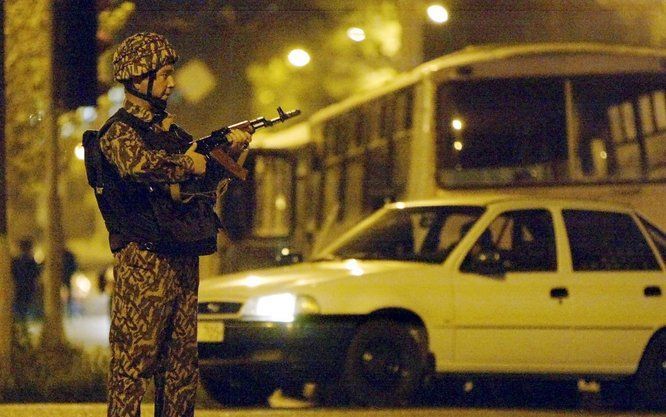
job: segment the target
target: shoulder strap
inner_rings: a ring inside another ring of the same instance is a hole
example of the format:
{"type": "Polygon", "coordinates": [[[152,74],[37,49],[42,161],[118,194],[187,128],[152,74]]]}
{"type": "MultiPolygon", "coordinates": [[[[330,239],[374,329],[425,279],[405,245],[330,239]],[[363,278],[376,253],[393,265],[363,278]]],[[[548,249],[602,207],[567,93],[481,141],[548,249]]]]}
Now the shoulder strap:
{"type": "Polygon", "coordinates": [[[128,112],[124,108],[120,108],[114,116],[117,116],[117,120],[119,120],[127,124],[136,130],[141,131],[146,131],[150,130],[151,123],[142,120],[128,112]]]}

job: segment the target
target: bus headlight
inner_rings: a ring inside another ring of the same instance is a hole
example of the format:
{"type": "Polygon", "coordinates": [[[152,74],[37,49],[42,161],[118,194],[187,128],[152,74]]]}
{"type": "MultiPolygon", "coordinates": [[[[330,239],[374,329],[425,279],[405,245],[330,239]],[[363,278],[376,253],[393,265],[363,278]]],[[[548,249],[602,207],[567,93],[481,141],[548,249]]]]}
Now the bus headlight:
{"type": "Polygon", "coordinates": [[[251,298],[245,303],[240,312],[242,319],[260,321],[293,322],[296,317],[303,314],[316,314],[320,312],[319,304],[310,296],[296,295],[289,293],[276,294],[251,298]]]}

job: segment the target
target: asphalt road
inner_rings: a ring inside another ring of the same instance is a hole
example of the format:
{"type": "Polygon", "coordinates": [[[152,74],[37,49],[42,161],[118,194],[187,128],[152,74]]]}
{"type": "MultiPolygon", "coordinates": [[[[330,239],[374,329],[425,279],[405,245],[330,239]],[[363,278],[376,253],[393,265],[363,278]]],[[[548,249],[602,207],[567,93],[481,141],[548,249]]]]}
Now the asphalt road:
{"type": "MultiPolygon", "coordinates": [[[[635,411],[561,410],[500,409],[472,408],[415,408],[376,410],[360,409],[262,409],[198,409],[195,413],[195,417],[560,417],[564,416],[625,417],[647,416],[652,417],[666,417],[666,412],[658,413],[639,413],[635,411]]],[[[9,405],[0,405],[0,417],[106,417],[106,406],[102,404],[11,404],[9,405]]],[[[153,406],[146,405],[142,410],[142,416],[153,416],[153,406]]]]}
{"type": "MultiPolygon", "coordinates": [[[[556,398],[542,396],[544,392],[552,392],[550,388],[541,391],[530,388],[528,392],[507,392],[488,390],[488,386],[481,385],[466,393],[458,392],[458,397],[430,398],[422,408],[393,409],[375,410],[351,408],[328,408],[314,407],[309,403],[275,395],[270,399],[271,408],[231,409],[222,407],[203,393],[199,396],[195,417],[367,417],[536,417],[573,416],[616,417],[666,417],[666,410],[655,412],[641,412],[617,407],[600,398],[594,387],[585,387],[579,399],[572,400],[563,395],[556,398]]],[[[106,404],[0,404],[0,417],[106,417],[106,404]]],[[[72,343],[91,349],[108,347],[108,317],[104,314],[87,314],[67,319],[65,327],[68,338],[72,343]]],[[[153,407],[147,404],[143,407],[142,415],[149,417],[153,415],[153,407]]],[[[40,330],[38,326],[30,330],[36,336],[40,330]]],[[[105,311],[102,307],[98,311],[105,311]]]]}

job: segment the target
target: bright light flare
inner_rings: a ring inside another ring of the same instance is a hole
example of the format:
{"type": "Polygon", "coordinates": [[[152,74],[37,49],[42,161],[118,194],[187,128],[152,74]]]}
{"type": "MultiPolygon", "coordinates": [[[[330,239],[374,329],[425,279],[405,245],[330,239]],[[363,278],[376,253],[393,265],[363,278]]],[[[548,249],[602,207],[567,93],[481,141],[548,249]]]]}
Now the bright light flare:
{"type": "Polygon", "coordinates": [[[439,4],[432,4],[427,9],[427,14],[431,21],[438,24],[442,24],[449,20],[449,14],[447,9],[443,6],[439,4]]]}
{"type": "Polygon", "coordinates": [[[361,42],[365,40],[366,39],[366,35],[364,30],[360,28],[356,27],[352,27],[347,30],[347,35],[352,41],[357,42],[361,42]]]}
{"type": "Polygon", "coordinates": [[[269,317],[276,321],[285,322],[289,322],[293,321],[296,310],[296,296],[292,294],[278,294],[269,296],[261,297],[257,300],[256,311],[257,316],[264,317],[269,317]]]}
{"type": "Polygon", "coordinates": [[[463,148],[463,143],[460,141],[455,141],[453,144],[454,149],[457,151],[461,151],[463,148]]]}
{"type": "Polygon", "coordinates": [[[81,120],[85,122],[90,123],[94,121],[97,117],[97,111],[95,107],[93,106],[84,106],[79,108],[78,107],[77,112],[81,120]]]}
{"type": "Polygon", "coordinates": [[[83,161],[84,159],[85,153],[84,148],[82,144],[78,144],[74,149],[74,151],[75,157],[79,160],[83,161]]]}
{"type": "Polygon", "coordinates": [[[361,276],[365,273],[359,262],[355,259],[350,259],[346,261],[345,261],[344,265],[346,269],[350,272],[351,275],[356,276],[361,276]]]}
{"type": "Polygon", "coordinates": [[[72,277],[72,286],[73,296],[76,298],[83,298],[87,297],[90,293],[92,288],[92,284],[90,278],[85,275],[86,274],[78,273],[72,277]]]}
{"type": "Polygon", "coordinates": [[[463,129],[463,125],[462,120],[458,119],[453,119],[451,123],[453,129],[459,131],[463,129]]]}
{"type": "Polygon", "coordinates": [[[302,49],[294,49],[288,53],[288,61],[294,66],[299,67],[303,67],[309,64],[310,60],[311,60],[310,56],[308,52],[302,49]]]}
{"type": "Polygon", "coordinates": [[[262,283],[262,279],[260,277],[252,275],[249,275],[249,276],[245,278],[245,283],[243,284],[249,288],[254,288],[258,286],[262,283]]]}

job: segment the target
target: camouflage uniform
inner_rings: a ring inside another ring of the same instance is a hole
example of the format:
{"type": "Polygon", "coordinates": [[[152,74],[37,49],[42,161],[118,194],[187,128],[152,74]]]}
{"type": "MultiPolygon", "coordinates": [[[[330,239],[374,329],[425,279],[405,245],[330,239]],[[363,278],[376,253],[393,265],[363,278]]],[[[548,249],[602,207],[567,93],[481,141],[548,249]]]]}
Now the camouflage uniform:
{"type": "MultiPolygon", "coordinates": [[[[135,242],[131,242],[115,253],[115,289],[113,293],[110,334],[111,360],[109,384],[108,417],[134,417],[140,415],[140,406],[145,390],[146,378],[154,378],[156,389],[156,416],[172,417],[193,416],[196,389],[198,378],[196,328],[198,277],[198,256],[167,255],[147,250],[135,242]]],[[[122,177],[146,184],[179,182],[190,177],[193,169],[193,159],[182,154],[170,154],[165,151],[148,149],[135,129],[121,121],[115,121],[100,140],[100,148],[106,159],[115,166],[122,177]]],[[[145,74],[147,69],[155,70],[167,63],[175,62],[175,52],[160,35],[142,33],[129,38],[121,44],[114,58],[117,80],[121,81],[145,74]]],[[[154,112],[126,101],[123,108],[132,115],[150,124],[153,131],[166,130],[154,112]]]]}

